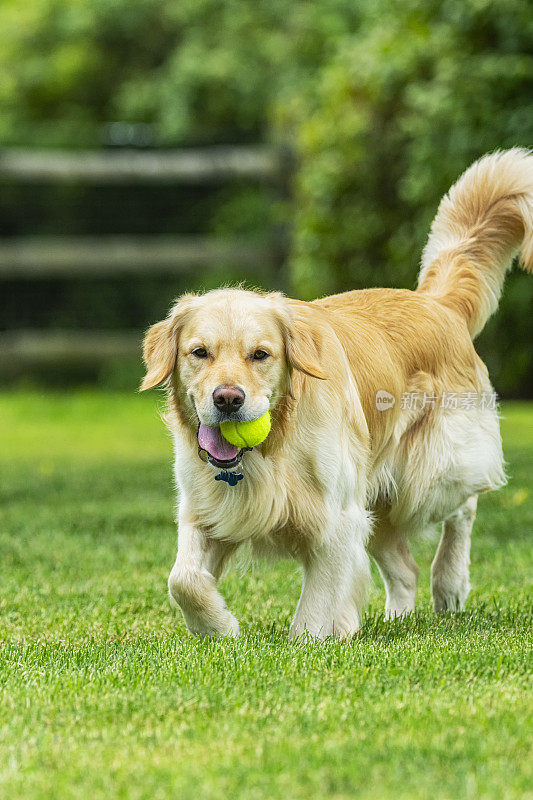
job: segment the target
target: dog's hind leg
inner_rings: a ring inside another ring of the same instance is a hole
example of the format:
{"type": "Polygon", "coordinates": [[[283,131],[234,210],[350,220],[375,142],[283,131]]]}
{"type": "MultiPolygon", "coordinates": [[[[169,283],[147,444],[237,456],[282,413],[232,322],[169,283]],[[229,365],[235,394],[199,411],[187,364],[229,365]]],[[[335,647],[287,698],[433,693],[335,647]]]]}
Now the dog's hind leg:
{"type": "Polygon", "coordinates": [[[409,550],[404,534],[383,522],[377,525],[369,543],[369,551],[375,560],[385,585],[386,593],[386,601],[385,614],[387,618],[405,615],[414,612],[419,569],[409,550]]]}
{"type": "Polygon", "coordinates": [[[471,533],[476,514],[477,502],[477,495],[473,495],[443,523],[443,529],[440,543],[431,568],[431,585],[434,608],[436,612],[455,611],[462,610],[470,590],[469,570],[471,533]]]}

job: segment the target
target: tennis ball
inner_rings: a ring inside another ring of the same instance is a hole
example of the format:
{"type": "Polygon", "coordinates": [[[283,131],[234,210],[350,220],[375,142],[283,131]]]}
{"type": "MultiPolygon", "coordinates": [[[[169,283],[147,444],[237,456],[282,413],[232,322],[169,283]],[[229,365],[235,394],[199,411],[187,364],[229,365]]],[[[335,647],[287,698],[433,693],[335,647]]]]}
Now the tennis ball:
{"type": "Polygon", "coordinates": [[[255,420],[248,422],[241,422],[230,420],[220,424],[220,430],[224,438],[230,443],[241,448],[246,447],[253,447],[258,445],[266,439],[271,429],[271,422],[270,413],[267,411],[263,416],[255,420]]]}

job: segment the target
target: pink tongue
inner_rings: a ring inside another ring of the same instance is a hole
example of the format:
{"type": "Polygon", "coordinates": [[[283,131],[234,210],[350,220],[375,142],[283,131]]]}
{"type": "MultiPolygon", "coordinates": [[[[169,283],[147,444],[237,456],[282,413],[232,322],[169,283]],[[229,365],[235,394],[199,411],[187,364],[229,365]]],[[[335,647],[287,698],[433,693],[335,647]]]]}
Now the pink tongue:
{"type": "Polygon", "coordinates": [[[229,461],[235,459],[240,449],[226,441],[220,432],[219,427],[210,427],[200,423],[198,434],[199,447],[206,451],[214,458],[219,461],[229,461]]]}

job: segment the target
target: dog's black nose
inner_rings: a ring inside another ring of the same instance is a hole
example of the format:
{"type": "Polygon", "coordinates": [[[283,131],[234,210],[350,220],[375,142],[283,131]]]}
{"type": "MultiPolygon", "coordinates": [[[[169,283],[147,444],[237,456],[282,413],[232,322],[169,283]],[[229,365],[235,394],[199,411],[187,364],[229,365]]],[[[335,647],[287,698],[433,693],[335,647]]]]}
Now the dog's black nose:
{"type": "Polygon", "coordinates": [[[213,400],[216,407],[221,411],[225,413],[229,413],[238,411],[245,401],[245,395],[242,390],[234,386],[227,385],[223,385],[216,388],[213,393],[213,400]]]}

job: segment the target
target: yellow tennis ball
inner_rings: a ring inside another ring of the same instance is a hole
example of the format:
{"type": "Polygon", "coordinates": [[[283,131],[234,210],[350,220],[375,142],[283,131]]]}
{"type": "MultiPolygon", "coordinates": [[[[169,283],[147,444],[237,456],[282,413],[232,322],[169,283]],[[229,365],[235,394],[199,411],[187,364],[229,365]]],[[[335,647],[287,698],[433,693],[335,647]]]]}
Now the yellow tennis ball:
{"type": "Polygon", "coordinates": [[[271,429],[271,422],[270,413],[266,412],[263,416],[255,420],[248,422],[241,422],[230,420],[220,424],[220,430],[224,438],[230,443],[241,448],[246,447],[253,447],[258,445],[266,439],[271,429]]]}

